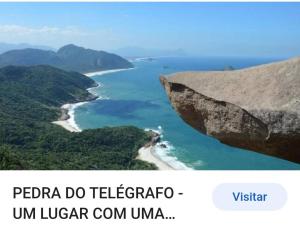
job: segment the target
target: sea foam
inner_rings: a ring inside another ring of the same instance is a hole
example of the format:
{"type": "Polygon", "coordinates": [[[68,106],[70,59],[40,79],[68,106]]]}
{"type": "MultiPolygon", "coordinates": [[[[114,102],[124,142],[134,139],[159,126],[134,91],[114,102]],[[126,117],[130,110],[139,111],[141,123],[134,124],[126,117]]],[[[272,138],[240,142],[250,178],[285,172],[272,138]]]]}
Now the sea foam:
{"type": "MultiPolygon", "coordinates": [[[[189,167],[178,159],[174,154],[174,150],[175,150],[174,146],[168,141],[161,141],[155,145],[155,149],[153,153],[158,158],[172,167],[177,170],[193,170],[193,168],[189,167]]],[[[67,121],[71,126],[79,131],[82,131],[76,122],[75,117],[75,109],[89,102],[78,102],[80,103],[72,104],[67,104],[62,107],[68,110],[68,113],[70,117],[67,121]]],[[[123,69],[111,70],[89,73],[85,74],[85,75],[90,77],[102,75],[116,72],[135,69],[136,68],[129,68],[127,69],[123,69]]],[[[100,96],[98,92],[94,91],[94,90],[103,86],[100,82],[98,85],[99,86],[90,88],[87,90],[93,94],[98,96],[98,99],[108,99],[110,98],[104,96],[100,96]]],[[[161,140],[164,137],[163,132],[163,127],[159,126],[155,129],[146,128],[145,131],[150,131],[150,130],[160,135],[161,140]]],[[[139,59],[134,60],[136,61],[142,61],[148,59],[146,58],[141,58],[139,59]]]]}
{"type": "MultiPolygon", "coordinates": [[[[69,119],[66,120],[70,126],[74,128],[75,129],[80,132],[82,130],[76,122],[75,117],[75,110],[79,107],[83,105],[88,103],[90,101],[85,101],[87,102],[80,102],[72,104],[64,104],[61,108],[65,109],[68,111],[69,119]]],[[[109,99],[108,97],[99,95],[95,90],[104,86],[102,84],[98,82],[98,86],[89,88],[86,90],[96,96],[98,96],[97,100],[100,100],[109,99]]]]}
{"type": "Polygon", "coordinates": [[[78,125],[75,120],[75,109],[82,105],[86,104],[88,102],[78,102],[80,103],[70,104],[65,104],[60,108],[66,109],[68,112],[69,117],[66,121],[69,125],[75,129],[80,132],[81,131],[82,131],[78,125]]]}
{"type": "MultiPolygon", "coordinates": [[[[189,167],[178,159],[174,154],[175,147],[168,141],[165,141],[165,140],[156,144],[154,148],[155,148],[153,154],[161,160],[166,163],[172,167],[176,170],[193,170],[193,168],[189,167]]],[[[164,136],[163,133],[163,128],[160,126],[159,125],[157,129],[154,129],[146,128],[143,130],[148,131],[152,131],[160,135],[160,137],[162,140],[164,136]]]]}

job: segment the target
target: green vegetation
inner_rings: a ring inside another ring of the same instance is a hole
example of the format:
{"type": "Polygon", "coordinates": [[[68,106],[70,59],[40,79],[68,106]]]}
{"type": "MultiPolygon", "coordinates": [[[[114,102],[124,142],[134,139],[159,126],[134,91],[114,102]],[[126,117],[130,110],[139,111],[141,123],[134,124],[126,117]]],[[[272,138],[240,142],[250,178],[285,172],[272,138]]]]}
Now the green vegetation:
{"type": "Polygon", "coordinates": [[[134,159],[136,158],[138,149],[148,141],[150,136],[142,130],[135,127],[125,127],[107,128],[88,130],[78,133],[71,133],[62,128],[51,123],[51,121],[58,119],[61,113],[60,106],[65,103],[69,103],[96,98],[85,90],[87,88],[96,85],[93,80],[77,73],[69,73],[49,66],[17,67],[10,66],[0,69],[0,169],[37,169],[41,170],[64,169],[111,169],[116,170],[121,169],[125,170],[134,169],[155,169],[155,165],[134,159]]]}
{"type": "Polygon", "coordinates": [[[69,71],[84,72],[89,72],[105,70],[113,69],[130,68],[134,66],[128,61],[120,56],[102,51],[97,51],[80,47],[73,45],[66,45],[58,50],[57,52],[30,48],[18,50],[9,51],[0,55],[0,67],[10,66],[8,65],[24,66],[48,65],[69,71]]]}

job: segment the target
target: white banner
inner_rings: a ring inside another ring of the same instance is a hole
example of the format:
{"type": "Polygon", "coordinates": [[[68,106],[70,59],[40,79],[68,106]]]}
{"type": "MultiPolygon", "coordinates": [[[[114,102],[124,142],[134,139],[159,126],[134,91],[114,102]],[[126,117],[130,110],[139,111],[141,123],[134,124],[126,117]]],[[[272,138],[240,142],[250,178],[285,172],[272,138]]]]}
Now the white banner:
{"type": "Polygon", "coordinates": [[[300,207],[300,171],[172,171],[135,172],[127,171],[26,171],[22,172],[10,171],[0,171],[2,185],[0,191],[0,226],[12,228],[19,227],[25,228],[70,227],[126,227],[130,228],[141,227],[203,227],[207,228],[224,227],[236,228],[271,227],[298,227],[298,215],[300,207]]]}

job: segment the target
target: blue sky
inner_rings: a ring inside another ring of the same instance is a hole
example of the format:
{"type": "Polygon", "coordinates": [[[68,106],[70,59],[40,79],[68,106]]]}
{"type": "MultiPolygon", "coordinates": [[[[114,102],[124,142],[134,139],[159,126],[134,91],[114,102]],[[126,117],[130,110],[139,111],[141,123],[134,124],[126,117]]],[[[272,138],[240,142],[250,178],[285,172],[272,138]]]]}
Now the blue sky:
{"type": "Polygon", "coordinates": [[[19,43],[27,43],[51,46],[57,48],[65,44],[70,43],[96,49],[111,50],[129,46],[135,46],[147,48],[166,49],[176,49],[181,48],[191,55],[206,56],[264,56],[287,57],[300,55],[300,3],[0,3],[0,42],[19,43]]]}

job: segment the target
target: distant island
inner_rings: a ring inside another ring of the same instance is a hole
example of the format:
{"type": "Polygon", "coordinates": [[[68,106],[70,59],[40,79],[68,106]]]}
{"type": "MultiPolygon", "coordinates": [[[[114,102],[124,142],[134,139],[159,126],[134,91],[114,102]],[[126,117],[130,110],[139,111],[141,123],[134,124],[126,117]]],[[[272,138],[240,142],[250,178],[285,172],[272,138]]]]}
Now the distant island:
{"type": "MultiPolygon", "coordinates": [[[[66,103],[73,103],[82,101],[93,100],[96,96],[88,92],[87,88],[98,86],[93,80],[79,73],[66,71],[49,66],[8,66],[0,69],[0,170],[7,170],[68,170],[109,169],[113,170],[158,169],[155,165],[136,159],[139,149],[151,140],[151,135],[140,129],[129,126],[86,130],[77,133],[73,133],[51,123],[61,116],[61,106],[66,103]]],[[[62,49],[61,53],[67,50],[62,49]]]]}
{"type": "Polygon", "coordinates": [[[48,65],[68,71],[74,71],[82,73],[86,73],[106,70],[117,69],[125,69],[133,67],[132,63],[118,55],[110,53],[103,51],[98,51],[77,46],[70,44],[62,47],[56,52],[49,50],[45,50],[29,48],[18,50],[11,50],[4,53],[0,55],[0,67],[11,66],[9,65],[20,66],[29,66],[44,65],[48,65]]]}
{"type": "Polygon", "coordinates": [[[300,163],[300,64],[300,58],[294,58],[285,61],[262,65],[254,67],[238,70],[231,69],[223,71],[197,72],[185,72],[173,74],[168,77],[161,77],[161,82],[173,106],[183,120],[200,132],[216,138],[225,144],[258,152],[288,160],[293,162],[300,163]]]}

